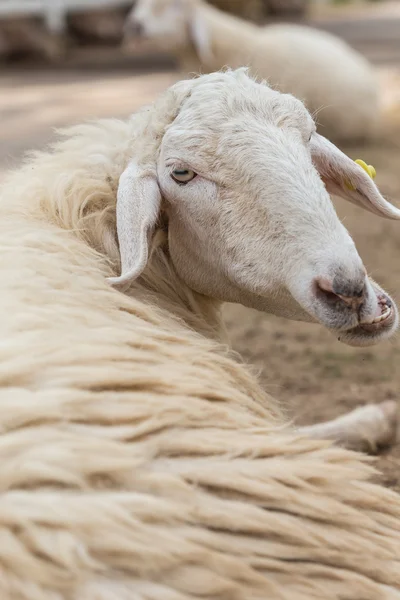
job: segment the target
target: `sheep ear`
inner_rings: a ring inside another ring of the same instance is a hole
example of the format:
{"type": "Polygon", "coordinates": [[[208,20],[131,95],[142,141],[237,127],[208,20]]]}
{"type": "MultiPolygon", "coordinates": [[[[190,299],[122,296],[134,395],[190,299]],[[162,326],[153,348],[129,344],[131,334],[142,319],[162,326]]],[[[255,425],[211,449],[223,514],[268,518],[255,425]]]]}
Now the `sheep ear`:
{"type": "MultiPolygon", "coordinates": [[[[312,160],[326,186],[327,190],[330,194],[339,196],[379,216],[390,219],[400,219],[400,210],[385,200],[380,193],[371,176],[364,168],[352,160],[339,150],[335,145],[319,134],[314,133],[310,141],[312,160]]],[[[365,162],[363,167],[368,168],[365,162]]]]}
{"type": "Polygon", "coordinates": [[[116,215],[117,225],[117,231],[121,260],[121,273],[120,277],[108,278],[111,284],[118,287],[128,285],[140,275],[147,264],[150,240],[160,212],[161,196],[155,175],[150,172],[139,167],[136,162],[131,161],[120,177],[117,195],[116,215]]]}
{"type": "Polygon", "coordinates": [[[190,30],[192,41],[199,57],[201,63],[208,63],[212,60],[211,39],[210,32],[205,21],[202,17],[200,11],[195,9],[191,15],[190,30]]]}

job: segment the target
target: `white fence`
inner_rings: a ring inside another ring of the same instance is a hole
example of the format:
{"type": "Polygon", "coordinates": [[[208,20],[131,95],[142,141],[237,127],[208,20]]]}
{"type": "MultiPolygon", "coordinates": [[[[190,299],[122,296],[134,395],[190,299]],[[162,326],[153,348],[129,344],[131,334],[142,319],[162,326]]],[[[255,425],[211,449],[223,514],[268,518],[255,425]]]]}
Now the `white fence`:
{"type": "Polygon", "coordinates": [[[48,28],[54,32],[59,32],[63,31],[65,24],[65,17],[68,12],[76,12],[102,8],[122,7],[129,6],[133,4],[132,0],[0,0],[0,19],[22,15],[42,16],[46,22],[48,28]]]}

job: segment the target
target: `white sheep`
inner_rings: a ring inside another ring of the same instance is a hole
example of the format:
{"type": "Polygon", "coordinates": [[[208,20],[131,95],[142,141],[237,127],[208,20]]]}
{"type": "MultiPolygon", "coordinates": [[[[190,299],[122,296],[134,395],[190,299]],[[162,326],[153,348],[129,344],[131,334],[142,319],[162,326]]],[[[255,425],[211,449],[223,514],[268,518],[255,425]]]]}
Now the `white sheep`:
{"type": "Polygon", "coordinates": [[[316,133],[313,122],[301,102],[256,83],[243,70],[209,75],[176,84],[151,105],[125,121],[105,120],[71,128],[48,153],[37,153],[5,181],[0,192],[1,354],[0,379],[0,597],[4,600],[178,600],[210,599],[329,600],[398,600],[400,596],[400,497],[366,480],[373,472],[360,455],[302,436],[288,426],[275,401],[261,390],[256,379],[220,344],[220,300],[234,300],[291,318],[320,322],[348,343],[372,344],[394,333],[398,311],[389,296],[367,277],[350,236],[338,220],[324,184],[371,211],[389,218],[399,218],[400,213],[383,199],[365,171],[316,133]],[[121,293],[108,284],[112,283],[127,289],[121,293]]]}
{"type": "Polygon", "coordinates": [[[222,12],[202,0],[137,0],[126,21],[126,34],[128,39],[149,40],[163,50],[175,54],[184,73],[215,71],[226,66],[233,67],[249,66],[252,73],[266,79],[280,91],[291,93],[305,102],[310,112],[316,114],[321,133],[330,139],[343,142],[371,138],[377,133],[381,119],[378,85],[374,71],[365,58],[341,40],[331,34],[304,26],[289,24],[278,24],[261,27],[222,12]]]}

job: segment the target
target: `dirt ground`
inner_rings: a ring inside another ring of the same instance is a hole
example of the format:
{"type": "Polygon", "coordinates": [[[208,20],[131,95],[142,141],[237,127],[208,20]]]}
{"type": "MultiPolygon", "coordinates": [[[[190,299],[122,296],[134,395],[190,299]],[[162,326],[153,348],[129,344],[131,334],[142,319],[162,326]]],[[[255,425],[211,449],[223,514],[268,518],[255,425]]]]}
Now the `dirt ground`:
{"type": "MultiPolygon", "coordinates": [[[[233,346],[258,370],[264,386],[287,407],[290,415],[298,424],[308,424],[333,418],[359,405],[400,397],[400,336],[376,347],[360,349],[347,348],[319,326],[291,322],[235,306],[226,306],[226,316],[233,346]]],[[[25,149],[42,146],[53,137],[53,128],[101,116],[124,117],[154,96],[177,78],[174,73],[135,75],[128,73],[97,72],[10,72],[0,75],[0,174],[16,164],[25,149]]],[[[374,216],[341,201],[336,201],[338,211],[355,240],[369,273],[400,301],[400,225],[374,216]]],[[[392,125],[382,131],[382,139],[369,147],[345,149],[353,159],[360,157],[377,167],[377,183],[385,194],[400,201],[400,125],[392,120],[392,125]]],[[[379,458],[379,467],[383,470],[385,484],[400,489],[400,444],[379,458]]],[[[397,82],[393,86],[393,73],[383,73],[386,100],[393,99],[400,87],[397,82]]]]}

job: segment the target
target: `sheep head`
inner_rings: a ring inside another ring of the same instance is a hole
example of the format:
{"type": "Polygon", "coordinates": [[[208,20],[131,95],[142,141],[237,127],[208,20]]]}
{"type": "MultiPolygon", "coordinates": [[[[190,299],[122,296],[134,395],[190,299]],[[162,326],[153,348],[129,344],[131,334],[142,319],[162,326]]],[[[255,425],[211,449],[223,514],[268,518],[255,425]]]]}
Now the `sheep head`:
{"type": "Polygon", "coordinates": [[[137,43],[149,41],[161,49],[170,50],[180,50],[192,46],[195,50],[197,55],[202,63],[209,63],[212,59],[210,32],[199,8],[202,0],[137,0],[127,17],[124,29],[126,40],[133,41],[137,43]]]}
{"type": "Polygon", "coordinates": [[[315,131],[314,122],[302,103],[290,95],[281,94],[249,78],[245,70],[207,75],[178,84],[180,104],[163,133],[151,163],[133,159],[121,177],[117,201],[117,225],[122,267],[122,276],[111,280],[114,285],[130,284],[145,269],[149,244],[161,210],[167,215],[169,255],[179,276],[192,290],[215,299],[237,303],[291,319],[318,322],[334,332],[341,341],[353,345],[370,345],[390,336],[397,328],[398,314],[393,300],[368,276],[353,241],[336,214],[328,192],[334,193],[383,218],[400,219],[400,211],[384,199],[366,171],[315,131]]]}

